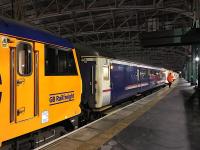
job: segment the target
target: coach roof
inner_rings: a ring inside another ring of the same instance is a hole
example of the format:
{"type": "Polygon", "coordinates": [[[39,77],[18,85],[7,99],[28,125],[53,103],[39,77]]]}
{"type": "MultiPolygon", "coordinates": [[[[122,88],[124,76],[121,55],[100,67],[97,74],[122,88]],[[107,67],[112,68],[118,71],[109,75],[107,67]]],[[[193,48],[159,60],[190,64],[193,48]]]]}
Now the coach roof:
{"type": "Polygon", "coordinates": [[[63,39],[53,35],[50,33],[46,31],[41,30],[18,22],[12,21],[14,20],[7,19],[0,17],[0,33],[1,33],[14,36],[23,38],[32,40],[55,45],[60,46],[67,48],[72,48],[74,47],[72,43],[65,39],[63,39]]]}

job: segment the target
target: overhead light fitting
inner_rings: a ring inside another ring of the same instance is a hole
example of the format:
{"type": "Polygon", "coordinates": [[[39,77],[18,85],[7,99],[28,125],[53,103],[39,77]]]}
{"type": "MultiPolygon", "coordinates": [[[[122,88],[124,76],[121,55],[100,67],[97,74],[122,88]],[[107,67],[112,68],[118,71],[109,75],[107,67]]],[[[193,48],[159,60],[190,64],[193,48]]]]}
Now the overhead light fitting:
{"type": "Polygon", "coordinates": [[[198,62],[200,58],[197,56],[195,58],[196,63],[197,62],[198,62]]]}

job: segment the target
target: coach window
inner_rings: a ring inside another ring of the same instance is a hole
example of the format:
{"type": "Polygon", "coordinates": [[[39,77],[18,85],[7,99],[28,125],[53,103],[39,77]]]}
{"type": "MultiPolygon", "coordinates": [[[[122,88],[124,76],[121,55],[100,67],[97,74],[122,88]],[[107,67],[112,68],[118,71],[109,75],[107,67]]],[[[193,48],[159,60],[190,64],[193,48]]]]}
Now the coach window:
{"type": "Polygon", "coordinates": [[[105,80],[109,80],[109,66],[103,66],[103,79],[105,80]]]}
{"type": "Polygon", "coordinates": [[[141,79],[149,78],[148,77],[148,72],[145,68],[145,70],[141,70],[140,73],[141,79]]]}
{"type": "Polygon", "coordinates": [[[138,67],[136,73],[137,81],[141,80],[140,79],[140,71],[138,67]]]}
{"type": "Polygon", "coordinates": [[[32,46],[30,44],[23,42],[21,43],[17,46],[17,50],[18,64],[18,73],[22,76],[27,76],[31,74],[32,70],[32,46]]]}
{"type": "Polygon", "coordinates": [[[75,62],[73,52],[71,49],[63,49],[47,45],[46,44],[45,53],[45,75],[48,76],[55,76],[72,75],[77,75],[76,65],[75,62]]]}

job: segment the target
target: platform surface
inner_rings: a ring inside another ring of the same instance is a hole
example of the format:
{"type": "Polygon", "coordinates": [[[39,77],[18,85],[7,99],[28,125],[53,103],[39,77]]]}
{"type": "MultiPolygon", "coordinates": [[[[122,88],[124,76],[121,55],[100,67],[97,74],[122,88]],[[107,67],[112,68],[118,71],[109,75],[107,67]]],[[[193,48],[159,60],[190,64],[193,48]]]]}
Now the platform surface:
{"type": "Polygon", "coordinates": [[[194,91],[194,87],[191,87],[189,83],[182,79],[180,79],[177,87],[155,106],[141,117],[132,123],[125,129],[121,132],[115,136],[105,144],[98,149],[100,150],[200,150],[200,113],[198,103],[198,99],[193,95],[194,91]]]}
{"type": "Polygon", "coordinates": [[[167,87],[136,102],[101,119],[60,138],[41,147],[38,149],[53,150],[91,150],[95,149],[102,150],[195,150],[200,149],[198,142],[200,141],[200,113],[196,106],[196,101],[189,100],[194,92],[193,88],[185,80],[181,79],[170,88],[167,87]]]}

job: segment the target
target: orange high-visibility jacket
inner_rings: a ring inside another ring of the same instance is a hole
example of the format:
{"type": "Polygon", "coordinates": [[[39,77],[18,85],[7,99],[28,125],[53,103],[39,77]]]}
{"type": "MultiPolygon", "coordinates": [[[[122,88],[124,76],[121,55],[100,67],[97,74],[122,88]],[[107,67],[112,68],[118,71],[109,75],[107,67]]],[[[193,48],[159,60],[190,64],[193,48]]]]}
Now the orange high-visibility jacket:
{"type": "Polygon", "coordinates": [[[171,74],[173,73],[169,73],[167,79],[168,82],[173,82],[174,78],[175,77],[171,74]]]}

